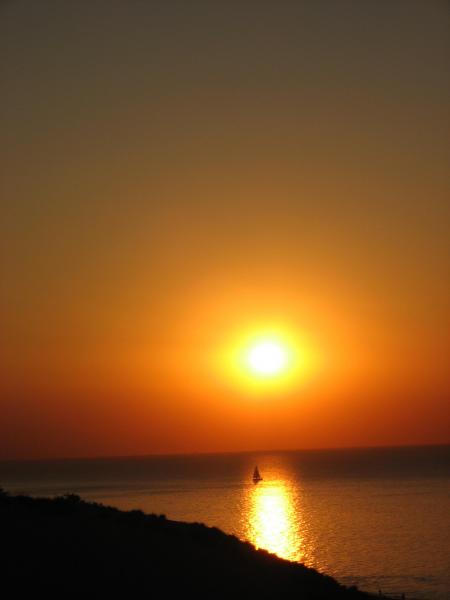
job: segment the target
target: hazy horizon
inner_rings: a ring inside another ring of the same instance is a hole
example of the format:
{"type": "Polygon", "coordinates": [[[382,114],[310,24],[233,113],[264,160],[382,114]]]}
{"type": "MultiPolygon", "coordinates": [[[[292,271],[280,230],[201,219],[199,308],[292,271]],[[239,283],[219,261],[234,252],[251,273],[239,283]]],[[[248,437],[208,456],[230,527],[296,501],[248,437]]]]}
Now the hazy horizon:
{"type": "Polygon", "coordinates": [[[20,462],[61,461],[94,460],[135,459],[157,457],[198,456],[237,454],[248,454],[296,452],[327,452],[338,451],[366,450],[412,449],[440,447],[450,446],[450,442],[435,442],[427,444],[400,444],[396,445],[352,446],[322,447],[270,448],[264,448],[225,450],[208,451],[174,452],[161,453],[156,452],[145,454],[103,455],[44,456],[0,458],[0,462],[20,462]]]}

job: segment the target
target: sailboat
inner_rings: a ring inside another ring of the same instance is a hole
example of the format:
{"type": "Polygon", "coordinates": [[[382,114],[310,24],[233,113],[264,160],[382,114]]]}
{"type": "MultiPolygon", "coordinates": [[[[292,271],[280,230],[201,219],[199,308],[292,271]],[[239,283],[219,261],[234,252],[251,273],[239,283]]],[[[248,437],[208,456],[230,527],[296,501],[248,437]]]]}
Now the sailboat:
{"type": "Polygon", "coordinates": [[[253,477],[253,482],[256,483],[257,483],[263,479],[260,474],[257,466],[256,465],[254,470],[253,477]]]}

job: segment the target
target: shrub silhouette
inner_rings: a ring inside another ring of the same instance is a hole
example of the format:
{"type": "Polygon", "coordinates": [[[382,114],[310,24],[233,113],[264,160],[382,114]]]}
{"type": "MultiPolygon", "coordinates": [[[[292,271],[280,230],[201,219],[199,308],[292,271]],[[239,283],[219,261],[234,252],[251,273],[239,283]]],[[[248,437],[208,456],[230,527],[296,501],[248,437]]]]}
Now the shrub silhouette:
{"type": "Polygon", "coordinates": [[[0,490],[0,528],[3,548],[7,550],[3,563],[2,588],[14,585],[15,595],[43,593],[49,596],[108,594],[122,594],[127,598],[141,597],[156,598],[230,598],[244,595],[248,598],[269,599],[297,598],[305,600],[368,599],[370,595],[340,585],[333,579],[301,565],[282,560],[220,531],[198,523],[190,524],[168,520],[164,515],[146,514],[139,510],[125,512],[95,503],[86,503],[73,493],[53,499],[11,496],[0,490]]]}

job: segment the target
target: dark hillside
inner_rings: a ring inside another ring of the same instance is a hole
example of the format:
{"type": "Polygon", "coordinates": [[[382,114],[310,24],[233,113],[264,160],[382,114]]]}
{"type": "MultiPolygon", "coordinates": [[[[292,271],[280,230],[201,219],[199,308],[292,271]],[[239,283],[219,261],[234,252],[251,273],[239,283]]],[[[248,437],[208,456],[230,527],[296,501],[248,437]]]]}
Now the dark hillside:
{"type": "Polygon", "coordinates": [[[174,597],[215,598],[219,597],[276,598],[299,598],[307,600],[358,599],[369,598],[367,594],[341,586],[334,580],[306,567],[279,559],[215,528],[167,520],[164,516],[147,515],[139,511],[123,512],[113,508],[83,501],[72,495],[51,499],[36,499],[24,496],[10,496],[3,491],[0,495],[0,528],[4,553],[1,568],[1,584],[4,589],[12,585],[16,596],[22,591],[62,597],[76,593],[82,597],[93,592],[108,594],[119,592],[127,597],[165,598],[174,597]]]}

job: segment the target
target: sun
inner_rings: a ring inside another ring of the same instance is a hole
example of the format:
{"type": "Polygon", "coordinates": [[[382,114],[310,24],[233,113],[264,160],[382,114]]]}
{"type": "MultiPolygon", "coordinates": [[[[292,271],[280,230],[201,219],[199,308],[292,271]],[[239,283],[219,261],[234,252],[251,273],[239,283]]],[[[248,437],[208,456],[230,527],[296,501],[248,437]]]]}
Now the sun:
{"type": "Polygon", "coordinates": [[[286,392],[298,385],[303,385],[311,370],[311,354],[308,342],[304,336],[295,331],[294,327],[284,326],[266,326],[257,324],[253,327],[245,329],[241,334],[230,337],[228,341],[217,354],[217,367],[229,382],[238,386],[250,395],[255,394],[259,397],[266,394],[270,395],[286,392]]]}
{"type": "Polygon", "coordinates": [[[269,377],[279,374],[287,367],[287,352],[280,343],[272,341],[266,340],[257,343],[250,348],[248,352],[247,359],[248,365],[251,371],[258,375],[269,377]]]}

